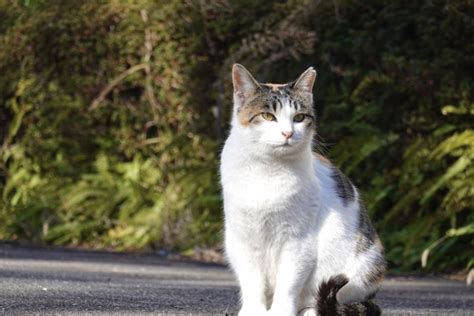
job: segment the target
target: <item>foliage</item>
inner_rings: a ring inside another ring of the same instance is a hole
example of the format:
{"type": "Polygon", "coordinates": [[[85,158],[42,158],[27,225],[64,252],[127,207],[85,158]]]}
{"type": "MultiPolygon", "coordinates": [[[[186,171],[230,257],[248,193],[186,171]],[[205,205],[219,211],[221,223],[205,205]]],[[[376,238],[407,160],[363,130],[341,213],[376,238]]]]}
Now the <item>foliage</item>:
{"type": "Polygon", "coordinates": [[[131,1],[71,2],[32,0],[0,3],[0,123],[1,154],[0,185],[2,193],[0,238],[28,240],[40,243],[70,244],[131,249],[166,246],[185,250],[196,244],[216,244],[221,226],[220,204],[216,174],[218,149],[228,122],[231,105],[230,65],[236,61],[245,64],[261,81],[288,82],[310,65],[317,66],[316,107],[318,115],[318,146],[359,185],[382,239],[392,268],[405,271],[423,268],[427,271],[449,271],[472,268],[472,224],[474,220],[474,132],[473,127],[474,7],[469,0],[408,2],[374,1],[229,1],[225,0],[173,2],[155,1],[131,1]]]}
{"type": "Polygon", "coordinates": [[[148,246],[188,247],[194,243],[215,243],[219,225],[219,201],[216,185],[216,171],[208,161],[215,161],[215,144],[202,135],[207,126],[200,116],[200,100],[192,92],[201,88],[193,78],[200,69],[200,57],[191,53],[199,44],[198,39],[183,35],[193,26],[179,18],[188,8],[181,4],[118,2],[112,1],[108,3],[39,2],[33,7],[13,3],[11,8],[1,8],[16,18],[5,19],[12,24],[4,29],[1,39],[4,48],[0,54],[2,118],[10,122],[2,135],[3,196],[1,237],[5,238],[62,244],[83,244],[99,247],[140,248],[148,246]]]}

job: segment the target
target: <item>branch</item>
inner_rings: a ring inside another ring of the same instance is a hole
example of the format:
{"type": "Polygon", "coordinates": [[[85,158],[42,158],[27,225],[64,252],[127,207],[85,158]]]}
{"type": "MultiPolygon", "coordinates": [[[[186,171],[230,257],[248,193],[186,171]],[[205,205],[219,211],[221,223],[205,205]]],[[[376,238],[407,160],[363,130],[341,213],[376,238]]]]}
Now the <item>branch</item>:
{"type": "Polygon", "coordinates": [[[114,78],[100,93],[93,101],[89,107],[88,111],[92,111],[95,110],[110,92],[123,80],[128,76],[133,73],[137,72],[137,71],[145,69],[148,65],[147,63],[143,63],[131,67],[119,75],[114,78]]]}

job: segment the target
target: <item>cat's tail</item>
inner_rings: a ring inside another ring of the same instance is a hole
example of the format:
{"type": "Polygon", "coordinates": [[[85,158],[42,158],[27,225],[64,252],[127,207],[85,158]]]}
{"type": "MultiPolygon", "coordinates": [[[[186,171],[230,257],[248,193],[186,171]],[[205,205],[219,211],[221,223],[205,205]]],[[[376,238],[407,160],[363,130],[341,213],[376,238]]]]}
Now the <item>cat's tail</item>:
{"type": "Polygon", "coordinates": [[[350,281],[344,274],[339,274],[331,278],[327,281],[321,283],[318,290],[317,303],[318,314],[322,316],[331,315],[356,315],[377,316],[381,315],[381,309],[373,302],[369,300],[363,302],[350,304],[341,304],[337,301],[336,296],[337,292],[350,281]]]}

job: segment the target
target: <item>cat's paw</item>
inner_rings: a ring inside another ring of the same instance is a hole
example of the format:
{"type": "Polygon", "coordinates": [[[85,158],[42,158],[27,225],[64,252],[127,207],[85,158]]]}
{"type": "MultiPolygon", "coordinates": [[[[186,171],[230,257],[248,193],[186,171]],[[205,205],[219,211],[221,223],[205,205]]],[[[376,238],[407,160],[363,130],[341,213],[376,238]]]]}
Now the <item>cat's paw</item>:
{"type": "Polygon", "coordinates": [[[264,315],[267,316],[295,316],[296,314],[296,312],[289,311],[284,309],[271,309],[264,315]]]}
{"type": "Polygon", "coordinates": [[[302,310],[298,313],[298,316],[316,316],[318,315],[316,309],[314,308],[306,308],[302,310]]]}
{"type": "Polygon", "coordinates": [[[263,307],[255,307],[251,308],[243,308],[239,311],[238,316],[264,316],[267,314],[267,310],[263,307]]]}

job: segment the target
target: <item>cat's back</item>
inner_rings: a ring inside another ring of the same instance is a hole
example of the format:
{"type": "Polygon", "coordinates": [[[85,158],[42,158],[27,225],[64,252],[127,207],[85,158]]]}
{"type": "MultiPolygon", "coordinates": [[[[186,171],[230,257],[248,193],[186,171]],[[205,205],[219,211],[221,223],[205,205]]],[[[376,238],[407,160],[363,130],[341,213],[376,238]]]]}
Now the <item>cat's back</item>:
{"type": "MultiPolygon", "coordinates": [[[[337,168],[330,163],[324,156],[314,154],[315,172],[320,184],[320,210],[323,214],[323,218],[318,236],[319,254],[319,260],[334,260],[342,265],[347,264],[346,260],[354,260],[359,263],[361,257],[372,258],[368,261],[375,261],[383,268],[383,248],[364,207],[360,194],[356,188],[348,178],[337,168]]],[[[331,269],[327,269],[329,274],[335,272],[331,269]]]]}

